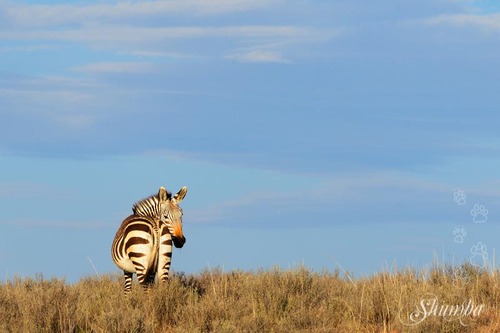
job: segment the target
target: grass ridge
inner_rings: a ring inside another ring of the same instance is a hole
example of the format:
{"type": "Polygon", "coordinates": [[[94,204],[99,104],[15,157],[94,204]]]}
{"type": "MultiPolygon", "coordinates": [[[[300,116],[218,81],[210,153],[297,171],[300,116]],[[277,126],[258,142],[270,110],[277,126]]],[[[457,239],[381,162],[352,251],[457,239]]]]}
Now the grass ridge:
{"type": "Polygon", "coordinates": [[[409,268],[390,272],[382,272],[368,277],[353,279],[337,270],[333,272],[313,272],[302,266],[290,269],[275,268],[266,270],[248,271],[235,270],[226,272],[219,268],[205,270],[196,274],[175,273],[167,284],[156,284],[149,293],[144,293],[136,282],[128,298],[123,295],[122,276],[106,275],[86,277],[71,285],[58,278],[45,279],[42,275],[25,278],[13,278],[0,284],[0,332],[225,332],[467,332],[500,332],[500,318],[498,314],[500,300],[498,271],[484,271],[465,263],[461,267],[442,266],[418,271],[409,268]],[[434,295],[439,304],[466,304],[469,300],[475,304],[484,306],[479,316],[439,316],[437,311],[417,324],[408,325],[410,316],[417,309],[425,295],[434,295]]]}

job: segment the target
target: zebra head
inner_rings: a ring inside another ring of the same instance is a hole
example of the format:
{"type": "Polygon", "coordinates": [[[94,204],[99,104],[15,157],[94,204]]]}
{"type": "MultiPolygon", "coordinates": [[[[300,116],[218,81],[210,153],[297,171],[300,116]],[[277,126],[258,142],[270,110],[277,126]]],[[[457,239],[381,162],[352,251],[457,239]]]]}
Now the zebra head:
{"type": "Polygon", "coordinates": [[[183,186],[178,193],[173,196],[163,187],[160,187],[158,194],[159,204],[159,218],[161,222],[166,224],[170,232],[175,247],[182,248],[186,241],[185,237],[182,230],[182,218],[183,212],[179,204],[184,198],[187,193],[187,187],[183,186]]]}

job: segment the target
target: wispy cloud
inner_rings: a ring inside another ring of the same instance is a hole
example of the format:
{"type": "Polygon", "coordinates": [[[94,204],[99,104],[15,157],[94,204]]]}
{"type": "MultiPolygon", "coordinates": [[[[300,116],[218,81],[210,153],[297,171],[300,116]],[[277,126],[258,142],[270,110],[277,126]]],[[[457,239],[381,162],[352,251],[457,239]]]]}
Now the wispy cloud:
{"type": "Polygon", "coordinates": [[[75,103],[80,103],[91,100],[93,98],[87,94],[78,91],[64,90],[41,90],[19,89],[8,89],[0,88],[0,96],[11,99],[15,99],[19,101],[26,100],[26,98],[29,98],[30,104],[35,103],[43,104],[49,102],[57,101],[60,106],[65,104],[70,105],[75,105],[75,103]]]}
{"type": "Polygon", "coordinates": [[[83,66],[75,67],[74,70],[77,71],[91,73],[130,73],[132,74],[153,72],[155,70],[155,66],[149,63],[129,62],[101,62],[97,63],[94,63],[83,66]]]}
{"type": "Polygon", "coordinates": [[[166,17],[179,16],[192,16],[217,15],[257,10],[278,4],[282,2],[277,0],[175,0],[168,1],[140,1],[120,2],[112,4],[91,4],[87,5],[77,4],[31,5],[15,5],[8,7],[5,11],[8,21],[15,25],[37,27],[52,26],[68,24],[110,21],[117,21],[162,16],[166,17]]]}
{"type": "Polygon", "coordinates": [[[287,59],[279,52],[274,51],[258,50],[253,51],[233,53],[224,58],[241,62],[266,63],[291,63],[291,61],[287,59]]]}
{"type": "Polygon", "coordinates": [[[493,14],[488,14],[484,15],[476,14],[451,14],[441,15],[425,19],[420,21],[427,25],[446,25],[459,27],[460,26],[464,27],[469,26],[486,29],[486,30],[493,31],[500,29],[500,14],[497,13],[493,14]]]}
{"type": "Polygon", "coordinates": [[[81,42],[92,43],[110,43],[113,45],[120,43],[149,44],[164,40],[177,39],[210,38],[255,38],[270,39],[283,38],[301,40],[308,38],[320,33],[321,32],[312,28],[293,26],[272,26],[258,25],[224,26],[220,27],[212,26],[186,26],[164,27],[154,27],[122,25],[93,25],[76,29],[58,30],[38,30],[20,31],[0,32],[0,37],[4,39],[33,40],[51,40],[81,42]]]}
{"type": "Polygon", "coordinates": [[[28,183],[2,183],[0,186],[0,197],[17,198],[33,198],[33,196],[40,195],[49,191],[52,192],[49,188],[38,184],[28,183]]]}
{"type": "MultiPolygon", "coordinates": [[[[143,1],[120,2],[113,4],[101,4],[7,5],[3,12],[5,29],[0,29],[0,39],[7,41],[44,43],[48,48],[53,43],[71,43],[83,46],[150,57],[160,55],[181,56],[181,58],[203,56],[221,57],[244,62],[289,62],[288,50],[300,45],[323,42],[333,36],[331,32],[310,26],[291,24],[262,24],[249,13],[256,10],[274,8],[283,1],[279,0],[259,0],[255,1],[239,0],[193,0],[183,1],[174,0],[170,1],[143,1]],[[232,14],[242,12],[246,13],[240,24],[234,24],[234,20],[221,20],[218,24],[211,20],[206,20],[205,16],[219,15],[224,18],[232,14]],[[272,50],[265,48],[270,43],[281,45],[272,50]],[[243,44],[247,50],[238,50],[243,44]],[[215,43],[210,42],[215,39],[223,41],[215,43]],[[247,48],[252,45],[253,50],[247,48]]],[[[11,45],[4,50],[15,51],[11,45]]],[[[24,49],[16,45],[16,50],[20,52],[24,49]]],[[[113,70],[109,65],[105,70],[113,70]]],[[[101,65],[97,70],[104,70],[101,65]]]]}
{"type": "Polygon", "coordinates": [[[3,225],[22,227],[29,228],[40,228],[47,229],[45,228],[58,229],[95,229],[104,228],[109,226],[109,221],[101,220],[83,221],[85,222],[79,221],[56,219],[43,219],[38,218],[34,219],[18,219],[0,220],[0,226],[3,225]]]}
{"type": "MultiPolygon", "coordinates": [[[[286,219],[289,226],[303,223],[305,219],[310,227],[325,221],[315,221],[315,212],[330,216],[330,223],[341,223],[355,217],[361,219],[363,215],[372,211],[375,219],[381,216],[386,216],[387,220],[395,219],[403,207],[410,207],[418,211],[424,201],[428,206],[430,216],[444,207],[434,207],[442,204],[439,198],[451,201],[452,187],[443,182],[427,180],[420,175],[409,173],[386,171],[335,177],[325,177],[316,188],[299,191],[266,191],[250,193],[242,197],[212,204],[206,208],[190,212],[189,220],[194,222],[215,223],[229,223],[236,226],[251,224],[264,224],[286,219]]],[[[428,219],[440,218],[433,216],[428,219]]]]}
{"type": "Polygon", "coordinates": [[[83,113],[82,106],[88,106],[96,101],[96,95],[92,92],[97,89],[96,84],[86,80],[52,76],[48,77],[13,77],[4,80],[0,80],[0,94],[6,106],[10,106],[1,111],[8,113],[12,113],[16,109],[20,112],[36,114],[42,113],[46,115],[55,115],[61,110],[69,111],[74,110],[79,110],[83,113]]]}

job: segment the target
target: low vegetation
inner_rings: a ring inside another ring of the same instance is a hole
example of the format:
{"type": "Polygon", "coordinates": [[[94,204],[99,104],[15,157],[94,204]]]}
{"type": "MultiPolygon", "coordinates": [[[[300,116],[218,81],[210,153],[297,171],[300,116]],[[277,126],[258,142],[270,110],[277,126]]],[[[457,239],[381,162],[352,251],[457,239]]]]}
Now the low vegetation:
{"type": "Polygon", "coordinates": [[[348,275],[337,272],[312,272],[302,267],[288,270],[278,269],[255,271],[237,271],[207,270],[194,275],[174,274],[168,284],[156,285],[145,293],[135,282],[131,295],[123,296],[122,277],[111,275],[84,278],[75,284],[69,284],[60,279],[46,279],[41,276],[30,278],[16,278],[0,283],[0,332],[236,332],[475,332],[500,332],[500,293],[498,272],[487,272],[465,265],[459,268],[439,267],[419,271],[409,270],[380,273],[370,277],[353,279],[348,275]]]}

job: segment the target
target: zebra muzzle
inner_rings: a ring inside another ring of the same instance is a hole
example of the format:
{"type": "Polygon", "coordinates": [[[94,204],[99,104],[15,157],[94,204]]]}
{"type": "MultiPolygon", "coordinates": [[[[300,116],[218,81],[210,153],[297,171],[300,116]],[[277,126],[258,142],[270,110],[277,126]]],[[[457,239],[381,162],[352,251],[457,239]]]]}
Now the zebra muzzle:
{"type": "Polygon", "coordinates": [[[173,242],[175,247],[178,248],[182,248],[184,245],[186,241],[186,238],[183,236],[179,237],[172,237],[173,242]]]}

